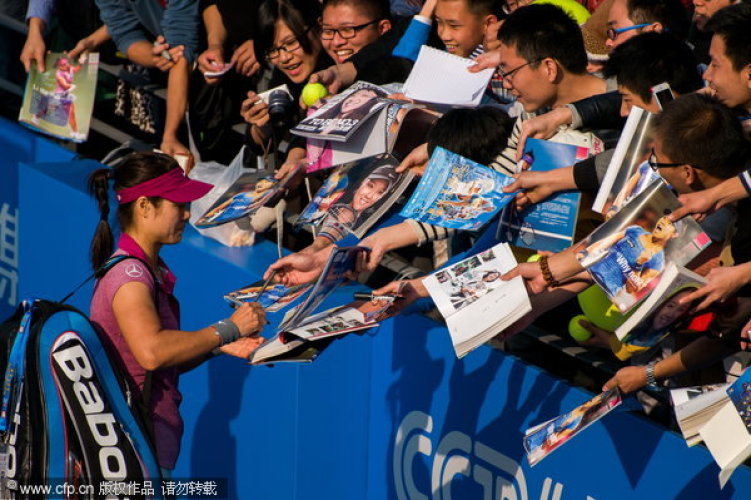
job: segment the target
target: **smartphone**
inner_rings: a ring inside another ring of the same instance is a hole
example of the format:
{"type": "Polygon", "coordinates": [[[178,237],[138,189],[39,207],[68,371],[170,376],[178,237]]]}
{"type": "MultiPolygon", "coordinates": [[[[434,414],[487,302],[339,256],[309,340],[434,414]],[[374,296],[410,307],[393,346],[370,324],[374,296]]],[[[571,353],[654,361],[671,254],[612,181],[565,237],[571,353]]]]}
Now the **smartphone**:
{"type": "Polygon", "coordinates": [[[652,94],[656,100],[659,107],[662,110],[666,104],[675,99],[669,84],[666,81],[655,86],[651,87],[652,94]]]}

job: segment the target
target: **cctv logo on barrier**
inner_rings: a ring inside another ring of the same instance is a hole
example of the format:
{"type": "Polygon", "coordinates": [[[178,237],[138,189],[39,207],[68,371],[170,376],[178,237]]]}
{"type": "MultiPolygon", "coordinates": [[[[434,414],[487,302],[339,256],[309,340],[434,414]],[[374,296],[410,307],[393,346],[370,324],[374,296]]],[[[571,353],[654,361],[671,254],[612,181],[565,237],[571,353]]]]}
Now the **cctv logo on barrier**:
{"type": "MultiPolygon", "coordinates": [[[[414,411],[404,417],[396,433],[393,460],[393,470],[396,492],[399,500],[452,500],[451,483],[455,476],[462,476],[473,480],[482,487],[484,499],[522,500],[530,500],[526,479],[521,465],[513,459],[503,454],[459,431],[452,431],[442,437],[435,448],[430,434],[433,430],[433,418],[424,412],[414,411]],[[415,483],[413,475],[413,463],[419,454],[432,460],[430,491],[422,491],[415,483]]],[[[562,483],[554,483],[550,477],[543,481],[539,500],[560,500],[563,490],[562,483]]],[[[594,500],[591,496],[587,496],[587,500],[594,500]]]]}

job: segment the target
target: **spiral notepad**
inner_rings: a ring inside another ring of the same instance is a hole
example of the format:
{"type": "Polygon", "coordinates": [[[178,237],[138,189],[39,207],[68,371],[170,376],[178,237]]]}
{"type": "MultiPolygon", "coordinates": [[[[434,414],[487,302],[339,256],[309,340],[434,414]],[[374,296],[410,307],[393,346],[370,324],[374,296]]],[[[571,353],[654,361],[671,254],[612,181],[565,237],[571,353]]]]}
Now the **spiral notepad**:
{"type": "Polygon", "coordinates": [[[495,69],[491,68],[475,73],[468,72],[467,67],[475,64],[473,60],[461,57],[426,46],[422,46],[416,62],[405,83],[403,89],[405,96],[411,99],[425,102],[448,105],[474,107],[479,105],[483,94],[495,69]],[[435,77],[440,74],[440,78],[435,77]]]}

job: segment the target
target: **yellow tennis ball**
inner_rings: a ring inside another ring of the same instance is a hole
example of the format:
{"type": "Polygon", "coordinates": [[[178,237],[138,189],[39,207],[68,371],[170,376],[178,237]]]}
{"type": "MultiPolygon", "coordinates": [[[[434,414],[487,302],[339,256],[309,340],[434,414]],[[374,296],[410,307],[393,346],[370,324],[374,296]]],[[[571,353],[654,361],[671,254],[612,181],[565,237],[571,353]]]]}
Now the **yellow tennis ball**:
{"type": "Polygon", "coordinates": [[[593,285],[579,294],[577,298],[581,308],[584,314],[591,323],[607,331],[613,332],[626,320],[628,316],[621,313],[611,302],[599,286],[593,285]]]}
{"type": "Polygon", "coordinates": [[[577,315],[571,319],[568,326],[568,330],[571,337],[578,341],[584,341],[589,339],[593,334],[580,324],[579,320],[587,320],[587,317],[583,315],[577,315]]]}
{"type": "Polygon", "coordinates": [[[534,262],[538,262],[541,258],[542,256],[539,254],[534,254],[529,257],[528,256],[527,262],[533,263],[534,262]]]}
{"type": "Polygon", "coordinates": [[[320,99],[327,96],[328,92],[325,86],[320,83],[309,83],[304,86],[302,93],[302,99],[306,106],[310,107],[314,104],[320,99]]]}

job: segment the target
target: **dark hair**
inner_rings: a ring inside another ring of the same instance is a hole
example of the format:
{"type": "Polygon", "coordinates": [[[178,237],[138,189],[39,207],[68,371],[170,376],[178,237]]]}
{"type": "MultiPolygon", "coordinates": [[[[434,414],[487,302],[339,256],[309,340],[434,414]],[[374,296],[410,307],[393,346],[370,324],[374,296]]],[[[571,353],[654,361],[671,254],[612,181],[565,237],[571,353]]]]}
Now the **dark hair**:
{"type": "Polygon", "coordinates": [[[588,62],[581,30],[574,20],[560,8],[553,5],[543,4],[534,4],[517,9],[505,20],[499,31],[498,38],[506,46],[513,46],[519,55],[528,62],[539,61],[545,58],[553,58],[568,72],[576,74],[585,74],[588,62]]]}
{"type": "Polygon", "coordinates": [[[489,106],[482,106],[474,109],[466,108],[452,109],[437,120],[427,135],[428,148],[431,156],[436,145],[484,165],[488,165],[493,162],[505,147],[513,128],[514,121],[500,108],[489,106]]]}
{"type": "Polygon", "coordinates": [[[746,160],[751,152],[751,146],[745,139],[741,124],[731,110],[714,97],[696,93],[683,96],[667,104],[662,112],[655,119],[655,133],[663,139],[663,149],[672,162],[692,165],[717,178],[724,179],[732,177],[742,171],[746,160]]]}
{"type": "MultiPolygon", "coordinates": [[[[342,113],[342,108],[345,102],[354,95],[361,92],[366,91],[375,93],[376,97],[381,97],[378,91],[370,88],[364,87],[353,92],[348,96],[340,101],[325,113],[318,117],[324,119],[335,118],[342,113]]],[[[367,116],[371,109],[378,104],[378,101],[367,101],[342,117],[344,118],[354,120],[360,120],[367,116]]]]}
{"type": "MultiPolygon", "coordinates": [[[[455,1],[462,1],[466,3],[468,9],[473,15],[478,16],[495,15],[498,19],[502,19],[506,16],[503,10],[505,4],[505,0],[452,0],[455,1]]],[[[443,1],[453,1],[451,0],[440,0],[443,1]]]]}
{"type": "Polygon", "coordinates": [[[686,37],[690,24],[690,19],[688,11],[683,5],[680,0],[627,0],[628,17],[634,24],[653,23],[660,23],[666,31],[673,34],[676,38],[683,39],[686,37]]]}
{"type": "MultiPolygon", "coordinates": [[[[100,219],[91,242],[90,253],[91,262],[94,269],[99,269],[111,254],[114,247],[114,237],[108,221],[110,211],[109,200],[109,179],[113,180],[113,189],[117,190],[134,186],[157,177],[175,168],[180,168],[177,162],[171,157],[165,154],[155,153],[133,153],[127,157],[115,167],[98,169],[89,176],[89,191],[97,202],[100,214],[100,219]]],[[[133,202],[118,205],[117,212],[118,223],[122,229],[127,229],[132,222],[133,212],[133,202]]],[[[154,205],[158,205],[162,199],[158,197],[148,198],[154,205]]]]}
{"type": "Polygon", "coordinates": [[[386,0],[324,0],[322,3],[322,11],[329,7],[335,7],[341,5],[346,5],[351,7],[369,19],[374,20],[390,18],[390,3],[386,0]]]}
{"type": "Polygon", "coordinates": [[[256,22],[256,37],[254,46],[257,58],[262,64],[266,64],[265,53],[273,47],[277,21],[283,21],[291,31],[299,42],[304,52],[310,54],[314,51],[313,43],[308,35],[309,31],[317,31],[317,21],[321,15],[321,7],[319,2],[315,0],[266,0],[259,6],[256,22]]]}
{"type": "Polygon", "coordinates": [[[607,78],[616,77],[618,83],[638,95],[648,104],[652,100],[651,87],[666,81],[677,94],[687,94],[702,88],[703,83],[698,70],[698,62],[693,52],[686,43],[667,33],[648,32],[632,38],[616,47],[610,55],[603,72],[607,78]]]}
{"type": "Polygon", "coordinates": [[[745,3],[738,3],[722,9],[712,16],[707,24],[706,29],[716,35],[722,37],[725,44],[725,53],[732,64],[734,70],[739,71],[751,63],[751,4],[745,3]]]}

